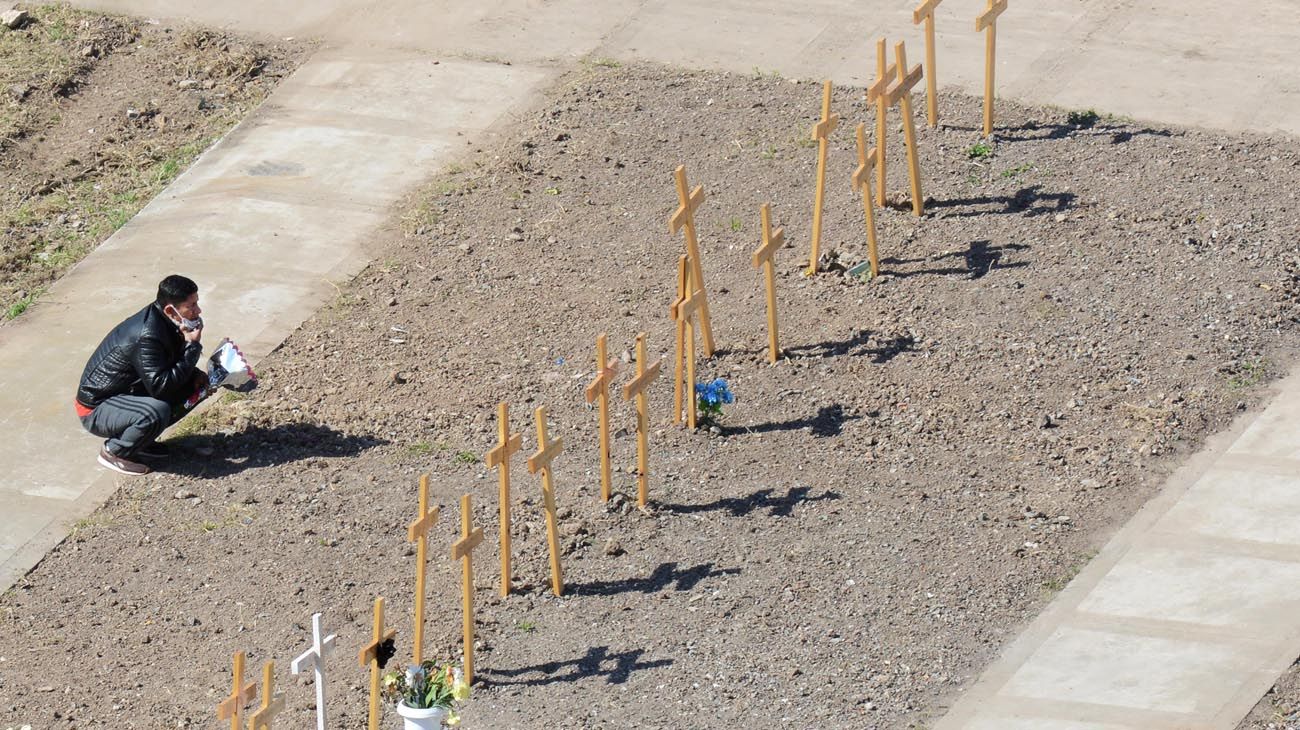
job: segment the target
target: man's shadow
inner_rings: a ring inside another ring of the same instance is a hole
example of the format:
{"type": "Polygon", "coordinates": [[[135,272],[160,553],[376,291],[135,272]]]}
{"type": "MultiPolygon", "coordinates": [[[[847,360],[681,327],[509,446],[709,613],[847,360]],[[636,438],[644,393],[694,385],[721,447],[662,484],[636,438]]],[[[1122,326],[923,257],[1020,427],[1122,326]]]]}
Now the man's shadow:
{"type": "Polygon", "coordinates": [[[974,217],[997,213],[1006,214],[1021,214],[1030,217],[1065,211],[1071,208],[1076,198],[1075,194],[1068,192],[1053,193],[1041,192],[1041,185],[1036,184],[1021,189],[1012,195],[994,195],[966,198],[953,198],[935,201],[929,205],[933,209],[992,205],[1001,206],[1001,210],[971,210],[942,214],[946,218],[974,217]]]}
{"type": "Polygon", "coordinates": [[[784,349],[790,356],[828,358],[844,356],[869,356],[876,364],[885,364],[901,353],[914,349],[915,342],[912,337],[905,335],[886,338],[877,338],[873,347],[871,331],[866,330],[855,330],[849,338],[843,340],[823,342],[805,345],[795,345],[784,349]]]}
{"type": "Polygon", "coordinates": [[[197,478],[221,478],[249,469],[275,466],[314,457],[351,457],[371,448],[387,444],[386,440],[371,436],[346,434],[325,426],[307,423],[291,423],[268,428],[255,426],[229,434],[190,434],[163,440],[173,449],[170,458],[149,464],[158,471],[197,478]]]}
{"type": "Polygon", "coordinates": [[[815,415],[781,422],[772,422],[750,426],[742,425],[729,425],[721,427],[723,434],[728,436],[808,429],[815,438],[825,438],[839,435],[842,431],[844,422],[861,419],[860,415],[846,413],[842,405],[837,404],[820,407],[815,415]]]}
{"type": "Polygon", "coordinates": [[[791,515],[795,506],[804,502],[837,500],[842,498],[840,494],[832,491],[825,491],[817,496],[809,496],[811,489],[807,487],[795,487],[789,489],[785,496],[774,496],[774,489],[761,489],[745,497],[722,498],[708,503],[695,505],[675,504],[660,504],[663,509],[682,514],[712,511],[727,511],[736,517],[744,517],[756,511],[767,509],[769,516],[786,517],[791,515]]]}
{"type": "Polygon", "coordinates": [[[916,276],[965,276],[972,280],[981,278],[996,268],[1003,269],[1020,268],[1030,265],[1024,261],[1004,263],[1002,259],[1005,253],[1027,250],[1030,246],[1023,244],[1007,244],[992,246],[988,240],[972,241],[966,251],[954,251],[935,258],[911,259],[888,258],[882,261],[892,266],[929,261],[942,261],[946,259],[961,259],[961,265],[955,266],[935,267],[911,271],[898,271],[891,269],[890,274],[900,279],[916,276]]]}
{"type": "Polygon", "coordinates": [[[671,659],[644,661],[640,660],[645,650],[637,649],[612,654],[608,646],[590,647],[584,656],[568,660],[554,661],[516,669],[486,669],[481,672],[491,685],[540,686],[556,683],[573,682],[588,678],[604,677],[607,684],[624,684],[633,671],[663,667],[673,664],[671,659]],[[514,680],[500,680],[492,677],[504,677],[511,678],[534,673],[545,675],[537,678],[514,680]]]}
{"type": "Polygon", "coordinates": [[[705,578],[739,574],[741,569],[735,568],[715,569],[712,563],[704,563],[688,568],[678,568],[676,562],[661,563],[648,577],[609,581],[594,581],[568,585],[573,595],[615,595],[623,593],[657,593],[670,587],[679,592],[690,591],[705,578]]]}

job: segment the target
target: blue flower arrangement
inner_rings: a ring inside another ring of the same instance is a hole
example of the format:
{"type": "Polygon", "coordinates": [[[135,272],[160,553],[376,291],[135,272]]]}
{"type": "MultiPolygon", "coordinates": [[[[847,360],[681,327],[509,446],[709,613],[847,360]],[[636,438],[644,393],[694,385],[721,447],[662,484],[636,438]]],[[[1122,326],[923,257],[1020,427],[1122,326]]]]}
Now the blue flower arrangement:
{"type": "Polygon", "coordinates": [[[704,419],[715,420],[721,417],[723,405],[734,403],[734,396],[725,379],[719,378],[709,383],[696,383],[695,388],[695,394],[697,398],[697,409],[704,419]]]}

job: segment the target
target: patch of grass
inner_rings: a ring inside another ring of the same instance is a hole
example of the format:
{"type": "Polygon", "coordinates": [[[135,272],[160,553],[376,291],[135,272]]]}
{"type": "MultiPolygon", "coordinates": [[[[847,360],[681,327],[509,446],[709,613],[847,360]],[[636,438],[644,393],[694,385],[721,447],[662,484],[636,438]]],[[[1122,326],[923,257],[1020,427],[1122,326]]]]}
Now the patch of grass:
{"type": "Polygon", "coordinates": [[[782,78],[782,73],[775,69],[764,72],[759,66],[754,66],[752,72],[755,79],[760,80],[766,78],[774,80],[778,80],[782,78]]]}
{"type": "Polygon", "coordinates": [[[516,625],[516,629],[526,633],[532,633],[536,630],[536,626],[535,622],[529,621],[519,621],[516,625]]]}
{"type": "Polygon", "coordinates": [[[433,444],[426,441],[418,441],[407,446],[406,451],[409,455],[416,456],[420,456],[427,455],[433,452],[434,448],[433,444]]]}
{"type": "Polygon", "coordinates": [[[1095,125],[1102,118],[1093,108],[1080,111],[1070,111],[1067,115],[1067,123],[1081,128],[1089,128],[1095,125]]]}
{"type": "Polygon", "coordinates": [[[93,514],[79,519],[72,523],[69,535],[75,538],[81,533],[112,524],[114,520],[113,516],[103,512],[97,512],[93,514]]]}
{"type": "Polygon", "coordinates": [[[550,195],[559,195],[561,190],[557,187],[548,187],[544,189],[544,193],[550,195]]]}
{"type": "Polygon", "coordinates": [[[25,313],[36,300],[36,299],[43,291],[37,291],[28,294],[12,304],[5,310],[5,319],[12,320],[25,313]]]}
{"type": "Polygon", "coordinates": [[[1006,178],[1013,178],[1032,169],[1033,167],[1033,163],[1025,163],[1018,166],[1001,171],[1001,177],[1006,178]]]}
{"type": "Polygon", "coordinates": [[[967,159],[986,159],[992,156],[993,152],[993,148],[985,142],[980,141],[973,145],[966,150],[967,159]]]}
{"type": "Polygon", "coordinates": [[[1228,386],[1233,389],[1244,389],[1256,386],[1264,380],[1269,370],[1269,362],[1263,358],[1258,358],[1251,360],[1240,361],[1236,369],[1236,373],[1228,379],[1228,386]]]}
{"type": "Polygon", "coordinates": [[[457,463],[470,464],[478,463],[479,457],[475,454],[467,450],[461,450],[456,453],[454,459],[457,463]]]}
{"type": "Polygon", "coordinates": [[[741,219],[737,217],[732,217],[729,222],[730,228],[733,232],[739,232],[742,230],[743,226],[741,219]]]}
{"type": "Polygon", "coordinates": [[[1042,583],[1042,588],[1051,595],[1055,595],[1065,588],[1097,554],[1094,550],[1082,552],[1077,560],[1061,576],[1049,579],[1042,583]]]}
{"type": "Polygon", "coordinates": [[[598,57],[596,58],[589,58],[584,60],[585,64],[593,67],[602,68],[619,68],[623,65],[618,61],[616,59],[604,57],[598,57]]]}
{"type": "Polygon", "coordinates": [[[204,532],[210,533],[215,531],[221,527],[219,523],[209,520],[207,520],[200,523],[199,528],[204,532]]]}
{"type": "Polygon", "coordinates": [[[775,159],[777,152],[777,148],[773,145],[768,145],[761,154],[762,159],[771,160],[775,159]]]}

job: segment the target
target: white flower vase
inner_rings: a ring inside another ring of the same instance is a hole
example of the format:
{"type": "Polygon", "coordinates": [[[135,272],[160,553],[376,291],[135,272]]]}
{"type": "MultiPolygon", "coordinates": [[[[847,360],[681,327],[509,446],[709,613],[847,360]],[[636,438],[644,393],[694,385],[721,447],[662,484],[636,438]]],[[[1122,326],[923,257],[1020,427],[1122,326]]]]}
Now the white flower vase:
{"type": "Polygon", "coordinates": [[[411,708],[403,702],[399,702],[396,706],[397,712],[404,720],[404,730],[438,730],[449,715],[448,709],[440,707],[428,708],[411,708]]]}

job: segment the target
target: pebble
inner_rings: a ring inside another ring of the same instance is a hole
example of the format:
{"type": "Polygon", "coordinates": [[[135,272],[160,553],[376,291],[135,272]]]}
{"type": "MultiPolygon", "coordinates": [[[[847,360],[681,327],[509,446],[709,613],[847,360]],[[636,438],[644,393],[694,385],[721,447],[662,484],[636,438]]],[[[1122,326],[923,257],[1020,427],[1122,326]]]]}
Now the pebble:
{"type": "Polygon", "coordinates": [[[613,538],[609,538],[604,545],[603,551],[606,556],[616,556],[621,555],[624,551],[620,542],[613,538]]]}
{"type": "Polygon", "coordinates": [[[27,23],[30,17],[26,11],[13,9],[0,14],[0,23],[12,30],[18,29],[27,23]]]}
{"type": "Polygon", "coordinates": [[[180,500],[187,499],[191,499],[197,496],[196,494],[191,491],[182,489],[176,492],[173,498],[180,500]]]}

